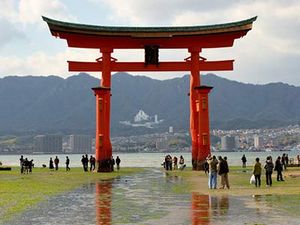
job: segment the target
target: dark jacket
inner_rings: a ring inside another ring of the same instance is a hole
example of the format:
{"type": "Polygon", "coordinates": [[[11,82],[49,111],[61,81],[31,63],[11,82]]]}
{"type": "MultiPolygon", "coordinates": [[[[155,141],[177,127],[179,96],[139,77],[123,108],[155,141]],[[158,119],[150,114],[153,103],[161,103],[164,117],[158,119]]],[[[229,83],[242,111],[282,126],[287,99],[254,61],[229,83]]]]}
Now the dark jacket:
{"type": "Polygon", "coordinates": [[[228,161],[222,160],[219,162],[219,167],[218,174],[221,175],[229,172],[229,170],[227,162],[228,161]]]}
{"type": "Polygon", "coordinates": [[[282,171],[283,171],[283,166],[280,160],[276,160],[275,165],[275,166],[274,170],[279,172],[282,171]]]}
{"type": "Polygon", "coordinates": [[[271,173],[273,172],[274,165],[272,161],[271,160],[267,160],[265,166],[264,167],[266,171],[266,172],[271,173]]]}

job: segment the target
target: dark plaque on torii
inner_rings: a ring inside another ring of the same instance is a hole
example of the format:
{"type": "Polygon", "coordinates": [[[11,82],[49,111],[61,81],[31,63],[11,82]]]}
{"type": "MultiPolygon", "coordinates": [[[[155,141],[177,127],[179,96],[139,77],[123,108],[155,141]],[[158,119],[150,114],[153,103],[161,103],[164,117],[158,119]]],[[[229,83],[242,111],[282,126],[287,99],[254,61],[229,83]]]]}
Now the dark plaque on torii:
{"type": "Polygon", "coordinates": [[[157,45],[145,45],[144,50],[145,48],[145,63],[146,67],[148,65],[154,65],[158,66],[159,64],[159,46],[157,45]]]}

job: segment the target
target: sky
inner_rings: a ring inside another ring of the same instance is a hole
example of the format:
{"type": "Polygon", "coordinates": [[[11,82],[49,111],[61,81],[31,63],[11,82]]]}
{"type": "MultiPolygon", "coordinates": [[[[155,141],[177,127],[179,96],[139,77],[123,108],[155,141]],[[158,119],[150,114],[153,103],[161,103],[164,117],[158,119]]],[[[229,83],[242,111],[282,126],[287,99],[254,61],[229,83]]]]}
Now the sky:
{"type": "MultiPolygon", "coordinates": [[[[57,75],[66,78],[76,73],[68,72],[67,60],[82,61],[93,61],[101,56],[98,49],[76,49],[68,48],[65,40],[53,38],[50,33],[46,23],[41,19],[42,15],[53,19],[76,23],[113,26],[185,26],[218,24],[238,21],[258,16],[253,25],[253,29],[244,37],[235,41],[233,48],[203,49],[200,55],[210,60],[223,60],[234,59],[234,70],[225,72],[215,72],[218,76],[246,83],[261,84],[276,82],[281,82],[300,87],[300,0],[180,0],[87,0],[0,0],[0,78],[13,75],[22,76],[30,75],[39,76],[57,75]]],[[[143,50],[115,50],[112,56],[121,61],[144,61],[143,50]]],[[[189,56],[187,50],[160,50],[160,61],[182,60],[189,56]]],[[[182,76],[189,72],[156,73],[131,73],[149,76],[155,79],[169,79],[182,76]]],[[[92,75],[101,78],[101,73],[92,73],[92,75]]]]}

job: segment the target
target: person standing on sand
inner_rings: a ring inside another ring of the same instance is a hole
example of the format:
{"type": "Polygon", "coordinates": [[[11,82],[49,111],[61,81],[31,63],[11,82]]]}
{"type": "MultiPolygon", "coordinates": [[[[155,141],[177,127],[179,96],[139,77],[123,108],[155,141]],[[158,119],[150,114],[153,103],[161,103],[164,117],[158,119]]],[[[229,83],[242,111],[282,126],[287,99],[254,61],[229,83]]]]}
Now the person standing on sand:
{"type": "Polygon", "coordinates": [[[260,187],[261,185],[261,173],[262,169],[261,164],[259,161],[261,159],[257,158],[256,157],[256,162],[253,169],[253,174],[255,177],[255,185],[256,187],[260,187]]]}
{"type": "Polygon", "coordinates": [[[207,161],[209,165],[209,172],[208,183],[208,187],[211,189],[216,189],[217,185],[217,169],[218,161],[214,155],[213,156],[209,155],[207,158],[207,161]]]}

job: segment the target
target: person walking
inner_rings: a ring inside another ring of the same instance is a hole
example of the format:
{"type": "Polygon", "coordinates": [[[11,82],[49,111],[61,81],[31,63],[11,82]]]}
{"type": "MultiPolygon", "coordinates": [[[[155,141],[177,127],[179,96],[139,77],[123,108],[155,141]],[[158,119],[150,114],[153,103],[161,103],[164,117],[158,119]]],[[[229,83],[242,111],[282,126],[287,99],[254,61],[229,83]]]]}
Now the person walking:
{"type": "Polygon", "coordinates": [[[256,162],[253,168],[253,174],[255,177],[255,185],[256,187],[260,187],[261,185],[261,175],[262,169],[260,161],[259,163],[260,159],[258,158],[256,158],[256,162]]]}
{"type": "Polygon", "coordinates": [[[69,171],[70,170],[69,163],[70,165],[70,160],[68,156],[66,156],[66,171],[69,171]]]}
{"type": "Polygon", "coordinates": [[[55,170],[58,170],[59,160],[57,156],[56,156],[55,160],[54,158],[55,170]]]}
{"type": "Polygon", "coordinates": [[[264,168],[266,172],[266,185],[268,186],[272,186],[272,174],[274,166],[274,164],[273,164],[271,156],[268,156],[264,168]]]}
{"type": "Polygon", "coordinates": [[[207,158],[207,161],[209,165],[209,170],[208,183],[208,187],[211,189],[216,189],[217,185],[217,169],[218,161],[214,155],[213,156],[209,155],[207,158]]]}
{"type": "Polygon", "coordinates": [[[116,158],[117,171],[118,170],[120,169],[120,163],[121,161],[118,155],[116,158]]]}
{"type": "Polygon", "coordinates": [[[277,171],[277,181],[284,181],[283,178],[282,174],[283,168],[282,161],[280,156],[278,156],[277,160],[275,162],[275,166],[274,170],[277,171]]]}

